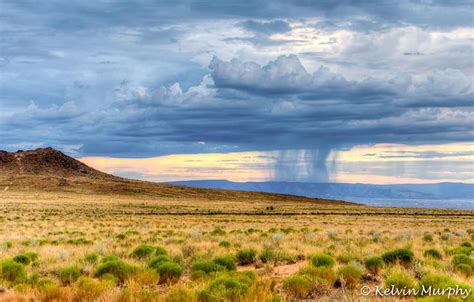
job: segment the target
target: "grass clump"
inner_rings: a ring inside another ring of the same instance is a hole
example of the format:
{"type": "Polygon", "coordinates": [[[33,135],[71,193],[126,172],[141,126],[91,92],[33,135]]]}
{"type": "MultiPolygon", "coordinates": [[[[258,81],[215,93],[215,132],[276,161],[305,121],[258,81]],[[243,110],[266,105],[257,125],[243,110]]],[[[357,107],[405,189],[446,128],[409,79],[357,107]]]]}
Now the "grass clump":
{"type": "Polygon", "coordinates": [[[73,283],[78,280],[78,279],[81,275],[81,272],[79,268],[74,266],[72,266],[63,269],[59,271],[58,275],[60,280],[63,285],[67,285],[73,283]]]}
{"type": "Polygon", "coordinates": [[[285,278],[283,281],[283,287],[287,294],[291,297],[297,299],[304,299],[308,297],[312,289],[312,283],[309,278],[304,275],[296,275],[285,278]]]}
{"type": "Polygon", "coordinates": [[[382,257],[377,256],[373,256],[366,259],[364,263],[367,270],[371,273],[375,275],[378,275],[384,265],[384,261],[383,261],[382,257]]]}
{"type": "Polygon", "coordinates": [[[203,290],[198,293],[198,301],[206,302],[235,301],[235,302],[244,300],[245,297],[248,293],[256,277],[254,272],[247,271],[245,272],[235,273],[219,277],[214,280],[203,290]]]}
{"type": "Polygon", "coordinates": [[[23,281],[26,280],[27,274],[25,269],[23,265],[13,260],[5,260],[0,263],[0,274],[1,278],[7,281],[15,283],[18,283],[23,281]]]}
{"type": "Polygon", "coordinates": [[[30,258],[26,255],[24,254],[20,254],[15,256],[14,255],[13,261],[14,261],[21,264],[26,265],[30,264],[32,262],[30,258]]]}
{"type": "Polygon", "coordinates": [[[315,267],[319,267],[324,266],[333,267],[335,264],[335,260],[330,256],[326,254],[321,254],[323,253],[319,254],[316,254],[312,256],[311,256],[310,260],[313,266],[315,267]]]}
{"type": "Polygon", "coordinates": [[[414,256],[413,252],[409,249],[405,248],[400,248],[384,253],[382,256],[382,258],[386,264],[390,264],[399,263],[402,265],[406,266],[410,264],[414,261],[414,256]]]}
{"type": "Polygon", "coordinates": [[[130,256],[135,258],[142,259],[148,258],[152,256],[155,253],[156,249],[155,247],[150,245],[143,244],[138,246],[131,252],[130,256]]]}
{"type": "Polygon", "coordinates": [[[358,285],[362,276],[362,272],[361,268],[356,265],[352,264],[351,264],[340,267],[337,271],[337,274],[343,285],[347,287],[352,288],[358,285]]]}
{"type": "Polygon", "coordinates": [[[199,273],[208,274],[226,270],[227,271],[232,271],[236,270],[236,265],[234,260],[230,257],[222,256],[224,257],[217,257],[212,260],[204,261],[198,261],[193,263],[191,267],[191,272],[197,274],[195,273],[199,273]]]}
{"type": "Polygon", "coordinates": [[[159,265],[165,262],[172,262],[171,258],[165,255],[160,255],[152,258],[148,263],[148,267],[156,269],[159,265]]]}
{"type": "Polygon", "coordinates": [[[160,283],[171,282],[177,281],[181,276],[183,272],[183,268],[178,264],[174,262],[162,262],[162,263],[156,266],[155,270],[159,273],[160,279],[160,283]]]}
{"type": "Polygon", "coordinates": [[[99,254],[97,253],[94,252],[86,254],[84,258],[84,262],[91,264],[95,264],[97,263],[99,259],[99,254]]]}
{"type": "Polygon", "coordinates": [[[332,287],[335,283],[337,278],[335,273],[332,267],[325,266],[317,267],[309,266],[299,270],[297,274],[307,277],[315,287],[332,287]]]}
{"type": "Polygon", "coordinates": [[[215,263],[216,262],[210,261],[197,261],[192,264],[191,268],[191,272],[194,273],[201,272],[205,274],[210,274],[224,269],[215,263]]]}
{"type": "Polygon", "coordinates": [[[385,279],[385,287],[388,288],[393,287],[400,290],[405,288],[407,289],[411,289],[416,287],[416,282],[414,278],[405,272],[401,270],[394,270],[390,272],[389,272],[385,279]]]}
{"type": "Polygon", "coordinates": [[[220,256],[222,257],[217,257],[213,259],[213,262],[218,265],[225,268],[225,270],[230,271],[235,271],[237,267],[236,268],[236,264],[233,258],[229,256],[220,256]]]}
{"type": "Polygon", "coordinates": [[[231,243],[229,241],[223,240],[219,242],[219,247],[228,248],[232,247],[231,246],[231,243]]]}
{"type": "MultiPolygon", "coordinates": [[[[453,280],[450,276],[446,275],[442,275],[431,273],[427,273],[429,274],[424,275],[419,282],[419,288],[430,288],[428,287],[439,289],[455,288],[458,287],[461,289],[471,291],[469,295],[464,301],[474,301],[474,288],[468,285],[453,280]]],[[[450,300],[459,301],[454,298],[456,297],[450,296],[451,300],[448,299],[446,294],[445,296],[439,296],[441,301],[452,301],[450,300]]]]}
{"type": "Polygon", "coordinates": [[[423,241],[428,242],[433,242],[433,235],[430,233],[425,233],[423,236],[423,241]]]}
{"type": "Polygon", "coordinates": [[[423,254],[425,258],[442,259],[442,254],[437,249],[431,248],[426,250],[425,250],[423,254]]]}
{"type": "Polygon", "coordinates": [[[107,280],[111,276],[115,277],[121,284],[128,278],[136,271],[136,267],[135,267],[120,260],[110,260],[112,261],[107,261],[99,265],[95,273],[95,277],[103,277],[106,275],[107,280]]]}
{"type": "Polygon", "coordinates": [[[471,266],[462,263],[455,266],[455,270],[462,274],[463,275],[467,277],[470,277],[472,274],[473,270],[471,266]]]}
{"type": "Polygon", "coordinates": [[[240,265],[246,265],[255,263],[257,252],[255,249],[251,248],[247,249],[244,249],[240,250],[236,253],[235,257],[237,261],[240,265]]]}
{"type": "Polygon", "coordinates": [[[453,266],[455,267],[462,264],[467,265],[471,267],[474,266],[474,259],[469,256],[462,254],[458,254],[453,256],[452,261],[453,266]]]}

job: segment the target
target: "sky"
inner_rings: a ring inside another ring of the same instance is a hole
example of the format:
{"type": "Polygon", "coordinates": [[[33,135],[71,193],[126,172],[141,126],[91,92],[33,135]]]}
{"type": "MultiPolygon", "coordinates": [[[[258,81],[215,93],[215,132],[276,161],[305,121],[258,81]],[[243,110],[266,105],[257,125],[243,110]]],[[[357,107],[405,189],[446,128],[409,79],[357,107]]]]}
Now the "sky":
{"type": "Polygon", "coordinates": [[[284,180],[289,181],[389,183],[474,182],[473,80],[474,68],[474,1],[401,0],[397,1],[309,1],[234,0],[138,1],[56,1],[0,0],[0,149],[11,151],[52,146],[101,170],[124,176],[159,181],[194,179],[226,179],[238,181],[284,180]]]}

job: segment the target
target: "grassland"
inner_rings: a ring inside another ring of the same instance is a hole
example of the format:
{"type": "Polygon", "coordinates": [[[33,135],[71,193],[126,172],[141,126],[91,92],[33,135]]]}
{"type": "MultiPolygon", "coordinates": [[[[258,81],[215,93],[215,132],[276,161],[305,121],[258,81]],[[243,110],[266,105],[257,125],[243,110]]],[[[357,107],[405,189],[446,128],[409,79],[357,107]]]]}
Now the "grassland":
{"type": "MultiPolygon", "coordinates": [[[[5,301],[291,301],[360,301],[399,300],[401,296],[379,297],[372,292],[367,296],[360,294],[363,287],[418,287],[425,285],[444,287],[458,285],[468,288],[474,286],[472,248],[474,233],[474,211],[378,208],[344,204],[329,204],[312,200],[276,196],[223,194],[210,199],[197,192],[183,194],[184,198],[175,198],[173,194],[122,194],[121,189],[97,192],[66,185],[57,189],[56,178],[40,190],[32,185],[26,190],[18,190],[18,181],[0,194],[0,262],[2,266],[0,286],[0,300],[5,301]],[[395,253],[386,252],[402,249],[395,253]]],[[[462,301],[459,297],[448,298],[445,294],[429,301],[462,301]]],[[[419,296],[408,296],[407,300],[424,298],[419,296]]],[[[474,300],[472,293],[466,300],[474,300]]],[[[8,186],[8,179],[1,184],[8,186]]]]}

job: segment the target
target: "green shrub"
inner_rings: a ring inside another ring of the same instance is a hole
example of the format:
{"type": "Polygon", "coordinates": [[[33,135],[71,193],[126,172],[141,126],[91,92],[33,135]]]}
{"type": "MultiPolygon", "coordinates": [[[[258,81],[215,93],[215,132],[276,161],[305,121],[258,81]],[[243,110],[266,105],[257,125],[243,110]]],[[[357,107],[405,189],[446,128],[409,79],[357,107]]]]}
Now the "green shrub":
{"type": "Polygon", "coordinates": [[[452,261],[453,266],[457,267],[456,266],[458,265],[463,264],[473,267],[471,266],[474,266],[474,262],[472,258],[471,257],[464,254],[458,254],[453,256],[452,261]]]}
{"type": "Polygon", "coordinates": [[[158,273],[159,273],[160,277],[160,283],[169,282],[175,281],[179,279],[183,272],[183,268],[178,264],[173,262],[163,262],[155,268],[158,273]]]}
{"type": "Polygon", "coordinates": [[[467,277],[471,276],[473,271],[472,267],[466,264],[461,263],[461,264],[456,265],[455,268],[457,271],[461,273],[467,277]]]}
{"type": "Polygon", "coordinates": [[[330,256],[326,254],[321,254],[316,254],[312,256],[311,256],[310,260],[314,267],[326,266],[330,267],[334,266],[335,262],[335,260],[330,256]]]}
{"type": "Polygon", "coordinates": [[[99,258],[99,254],[94,252],[93,252],[85,255],[84,260],[87,263],[91,264],[95,264],[97,263],[99,258]]]}
{"type": "Polygon", "coordinates": [[[465,255],[470,256],[471,252],[472,249],[468,247],[462,246],[458,247],[457,247],[450,249],[447,250],[446,253],[448,255],[464,254],[465,255]]]}
{"type": "Polygon", "coordinates": [[[31,259],[27,256],[23,254],[19,254],[14,257],[13,260],[14,261],[21,264],[27,265],[31,263],[31,259]]]}
{"type": "Polygon", "coordinates": [[[168,255],[168,253],[166,249],[160,246],[155,246],[155,255],[168,255]]]}
{"type": "Polygon", "coordinates": [[[317,267],[309,266],[303,268],[299,270],[297,274],[305,276],[310,279],[311,283],[315,285],[332,287],[335,283],[336,279],[336,274],[332,267],[327,266],[323,266],[317,267]]]}
{"type": "Polygon", "coordinates": [[[255,263],[257,252],[255,249],[251,248],[247,249],[243,249],[238,251],[235,256],[237,261],[240,265],[246,265],[255,263]]]}
{"type": "Polygon", "coordinates": [[[342,284],[350,288],[352,288],[359,284],[360,280],[362,276],[362,269],[357,266],[353,264],[349,264],[341,267],[337,270],[337,274],[342,284]]]}
{"type": "Polygon", "coordinates": [[[304,299],[308,297],[311,291],[312,287],[311,281],[306,276],[302,275],[295,275],[285,278],[283,281],[283,287],[287,294],[291,297],[298,299],[304,299]]]}
{"type": "Polygon", "coordinates": [[[140,259],[148,258],[154,254],[156,250],[154,246],[143,244],[137,247],[131,252],[130,256],[133,257],[140,259]]]}
{"type": "Polygon", "coordinates": [[[436,259],[440,259],[442,258],[442,254],[437,250],[433,248],[432,248],[424,251],[423,256],[424,254],[424,257],[428,258],[428,257],[436,259]]]}
{"type": "Polygon", "coordinates": [[[416,283],[415,279],[406,273],[400,270],[394,270],[390,272],[389,273],[385,279],[385,287],[388,288],[393,286],[397,289],[405,289],[403,288],[410,289],[415,288],[416,284],[416,283]]]}
{"type": "Polygon", "coordinates": [[[433,241],[433,237],[432,234],[428,233],[425,233],[423,237],[423,240],[426,242],[431,242],[433,241]]]}
{"type": "Polygon", "coordinates": [[[219,242],[219,246],[224,248],[228,248],[231,247],[231,243],[229,241],[223,240],[219,242]]]}
{"type": "Polygon", "coordinates": [[[208,274],[223,270],[223,267],[219,266],[219,265],[212,261],[197,261],[192,264],[191,268],[191,272],[203,272],[204,274],[208,274]]]}
{"type": "Polygon", "coordinates": [[[375,275],[378,275],[380,271],[383,267],[384,266],[384,262],[382,258],[378,256],[374,256],[366,259],[364,263],[367,270],[371,273],[375,275]]]}
{"type": "Polygon", "coordinates": [[[382,256],[383,261],[388,264],[399,263],[403,265],[407,265],[411,264],[414,260],[414,256],[413,252],[409,249],[405,248],[399,248],[401,249],[397,249],[384,253],[382,256]]]}
{"type": "Polygon", "coordinates": [[[465,241],[459,246],[464,247],[473,248],[472,244],[468,241],[465,241]]]}
{"type": "Polygon", "coordinates": [[[160,255],[152,258],[148,263],[148,267],[156,269],[161,263],[168,262],[172,262],[171,258],[165,255],[160,255]]]}
{"type": "Polygon", "coordinates": [[[245,296],[249,290],[249,284],[237,278],[229,276],[224,276],[216,279],[211,282],[206,289],[199,292],[198,295],[198,300],[204,302],[232,301],[242,301],[245,296]]]}
{"type": "Polygon", "coordinates": [[[68,267],[63,269],[59,271],[59,278],[61,282],[63,285],[67,285],[72,283],[76,281],[81,275],[81,273],[80,269],[74,266],[70,267],[68,267]]]}
{"type": "Polygon", "coordinates": [[[38,253],[34,252],[26,252],[22,254],[26,256],[29,258],[31,258],[29,259],[33,262],[37,260],[38,260],[39,256],[38,253]]]}
{"type": "MultiPolygon", "coordinates": [[[[465,301],[474,301],[474,289],[467,285],[453,280],[447,275],[440,275],[429,273],[422,277],[419,283],[419,288],[430,288],[428,287],[439,289],[454,288],[458,287],[464,290],[471,290],[469,297],[465,301]]],[[[451,296],[451,300],[448,300],[446,295],[444,299],[439,299],[442,301],[449,301],[453,300],[454,296],[451,296]]]]}
{"type": "Polygon", "coordinates": [[[8,281],[17,283],[26,280],[26,275],[27,277],[26,271],[23,265],[12,260],[4,260],[0,265],[0,275],[3,279],[8,281]]]}
{"type": "Polygon", "coordinates": [[[220,266],[224,267],[227,271],[235,271],[236,269],[236,264],[233,258],[229,256],[220,256],[222,257],[217,257],[213,259],[213,262],[220,266]]]}
{"type": "Polygon", "coordinates": [[[97,277],[105,276],[103,275],[108,274],[114,276],[118,281],[123,282],[132,274],[136,271],[135,267],[124,262],[120,260],[111,260],[103,263],[99,265],[94,275],[97,277]]]}
{"type": "Polygon", "coordinates": [[[103,256],[101,260],[102,264],[103,263],[111,261],[118,261],[121,259],[118,256],[114,255],[106,255],[108,256],[103,256]]]}
{"type": "Polygon", "coordinates": [[[221,228],[218,227],[216,228],[212,231],[210,233],[211,236],[215,236],[224,235],[227,233],[221,228]]]}

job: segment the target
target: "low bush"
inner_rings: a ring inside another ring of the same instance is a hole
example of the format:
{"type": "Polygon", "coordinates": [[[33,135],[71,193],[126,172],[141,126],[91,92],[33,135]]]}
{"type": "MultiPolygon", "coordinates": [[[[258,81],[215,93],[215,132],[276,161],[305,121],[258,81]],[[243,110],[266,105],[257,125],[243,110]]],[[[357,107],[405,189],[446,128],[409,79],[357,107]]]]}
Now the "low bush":
{"type": "Polygon", "coordinates": [[[112,276],[122,283],[128,278],[136,271],[135,267],[120,260],[112,260],[103,263],[99,265],[95,273],[95,277],[102,277],[107,274],[112,276]]]}
{"type": "Polygon", "coordinates": [[[192,264],[190,269],[192,273],[201,272],[207,274],[213,273],[225,269],[212,261],[197,261],[192,264]]]}
{"type": "Polygon", "coordinates": [[[138,246],[131,252],[130,256],[135,258],[142,259],[148,258],[152,256],[155,253],[156,249],[155,247],[150,245],[143,244],[138,246]]]}
{"type": "Polygon", "coordinates": [[[461,264],[463,264],[467,265],[471,267],[474,266],[474,259],[469,256],[462,254],[458,254],[453,256],[452,261],[453,266],[455,267],[461,264]]]}
{"type": "Polygon", "coordinates": [[[279,248],[264,247],[264,249],[259,253],[258,258],[264,263],[274,262],[275,263],[281,262],[290,263],[295,263],[297,258],[287,253],[283,250],[279,248]]]}
{"type": "Polygon", "coordinates": [[[97,253],[94,252],[86,254],[84,258],[84,262],[91,264],[95,264],[97,263],[99,259],[99,254],[97,253]]]}
{"type": "MultiPolygon", "coordinates": [[[[446,275],[440,275],[432,273],[427,273],[429,274],[424,275],[419,282],[419,288],[429,288],[429,287],[441,290],[449,288],[459,288],[463,290],[467,290],[471,292],[468,297],[464,301],[474,301],[474,288],[468,285],[453,280],[450,276],[446,275]]],[[[452,301],[455,297],[451,296],[451,300],[448,299],[446,295],[444,296],[439,296],[440,301],[452,301]]],[[[457,299],[453,301],[458,301],[457,299]]]]}
{"type": "Polygon", "coordinates": [[[312,284],[309,278],[303,275],[295,275],[285,278],[283,281],[283,287],[287,294],[291,297],[297,299],[304,299],[308,297],[310,293],[312,288],[312,284]]]}
{"type": "Polygon", "coordinates": [[[17,283],[21,282],[25,280],[26,280],[27,274],[25,269],[23,265],[12,260],[5,260],[0,263],[0,274],[1,278],[10,282],[17,283]]]}
{"type": "Polygon", "coordinates": [[[58,274],[60,280],[63,285],[67,285],[73,283],[81,276],[81,272],[79,268],[72,266],[73,267],[68,267],[60,270],[58,274]]]}
{"type": "Polygon", "coordinates": [[[168,253],[166,249],[160,246],[155,246],[155,255],[168,255],[168,253]]]}
{"type": "Polygon", "coordinates": [[[336,279],[336,274],[332,267],[325,266],[317,267],[309,266],[303,268],[299,270],[297,274],[305,276],[310,279],[310,280],[313,285],[322,286],[332,287],[335,283],[336,279]]]}
{"type": "Polygon", "coordinates": [[[240,250],[237,252],[235,257],[237,261],[240,265],[246,265],[255,263],[257,252],[255,249],[251,248],[247,249],[244,249],[240,250]]]}
{"type": "Polygon", "coordinates": [[[111,261],[118,261],[121,259],[118,256],[114,255],[107,255],[102,257],[101,262],[103,263],[111,261]]]}
{"type": "Polygon", "coordinates": [[[411,289],[416,287],[416,282],[414,278],[405,272],[401,270],[394,270],[390,272],[389,272],[385,279],[385,287],[388,288],[392,287],[392,286],[397,289],[411,289]]]}
{"type": "Polygon", "coordinates": [[[173,262],[164,262],[160,264],[154,269],[159,273],[160,279],[160,283],[171,282],[177,281],[179,279],[183,272],[183,268],[178,264],[173,262]]]}
{"type": "Polygon", "coordinates": [[[471,252],[472,249],[469,247],[461,246],[446,250],[446,254],[449,255],[463,254],[469,256],[470,256],[471,252]]]}
{"type": "Polygon", "coordinates": [[[352,288],[358,285],[362,276],[362,272],[361,268],[356,265],[352,264],[351,264],[340,267],[337,271],[337,275],[343,285],[347,287],[352,288]]]}
{"type": "Polygon", "coordinates": [[[224,267],[227,271],[235,271],[236,269],[236,264],[233,258],[229,256],[220,256],[222,257],[217,257],[213,259],[213,262],[220,266],[224,267]]]}
{"type": "Polygon", "coordinates": [[[423,255],[427,258],[440,259],[442,258],[442,254],[436,249],[432,248],[424,251],[423,255]]]}
{"type": "Polygon", "coordinates": [[[423,240],[426,242],[433,242],[433,235],[429,233],[425,233],[423,236],[423,240]]]}
{"type": "Polygon", "coordinates": [[[466,264],[465,264],[462,263],[455,266],[455,270],[467,277],[469,277],[471,276],[473,271],[472,267],[466,264]]]}
{"type": "Polygon", "coordinates": [[[32,262],[30,258],[27,256],[23,254],[19,254],[14,257],[13,260],[14,261],[21,264],[27,265],[31,263],[32,262]]]}
{"type": "Polygon", "coordinates": [[[77,281],[74,286],[74,301],[98,301],[100,296],[111,286],[106,282],[87,277],[82,276],[77,281]]]}
{"type": "Polygon", "coordinates": [[[405,248],[400,248],[384,253],[382,256],[382,258],[386,264],[390,264],[399,263],[406,266],[407,265],[411,264],[414,260],[414,256],[413,252],[409,249],[405,248]]]}
{"type": "Polygon", "coordinates": [[[228,276],[224,276],[216,279],[211,282],[206,289],[203,290],[198,293],[198,300],[205,302],[232,301],[242,301],[249,290],[249,285],[242,281],[232,277],[228,276]]]}
{"type": "Polygon", "coordinates": [[[312,256],[311,256],[310,260],[313,266],[318,267],[322,266],[326,266],[330,267],[334,266],[335,262],[335,260],[330,256],[326,254],[316,254],[312,256]]]}
{"type": "Polygon", "coordinates": [[[375,275],[378,275],[384,265],[384,261],[383,261],[382,257],[377,256],[373,256],[366,259],[364,263],[367,270],[371,273],[375,275]]]}
{"type": "Polygon", "coordinates": [[[148,267],[156,269],[159,265],[165,262],[172,262],[171,258],[165,255],[160,255],[152,258],[148,263],[148,267]]]}

